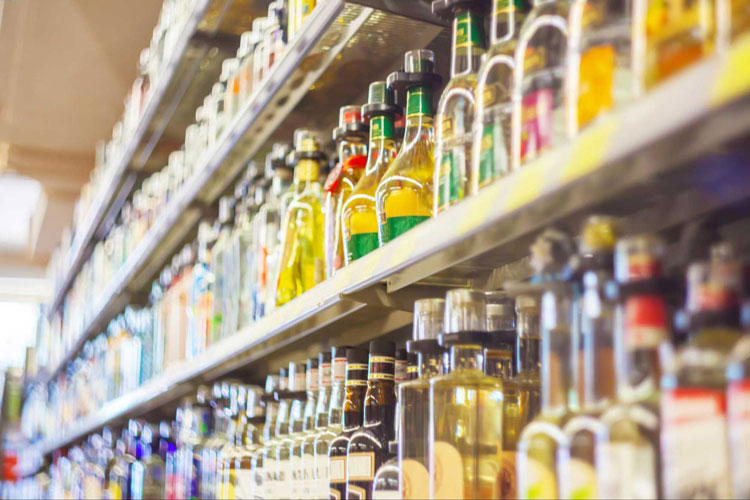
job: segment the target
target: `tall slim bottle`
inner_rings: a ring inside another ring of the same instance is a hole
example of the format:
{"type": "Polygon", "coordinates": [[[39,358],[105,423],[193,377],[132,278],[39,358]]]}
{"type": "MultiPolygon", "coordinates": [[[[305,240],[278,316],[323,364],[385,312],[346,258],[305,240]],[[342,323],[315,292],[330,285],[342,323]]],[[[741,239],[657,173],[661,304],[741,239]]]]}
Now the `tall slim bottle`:
{"type": "Polygon", "coordinates": [[[264,393],[261,397],[261,401],[265,408],[265,423],[263,424],[262,443],[253,453],[251,461],[251,465],[254,481],[253,498],[269,498],[273,496],[269,492],[270,484],[266,468],[269,454],[269,449],[275,438],[276,421],[278,416],[279,403],[274,396],[275,391],[279,389],[281,382],[279,375],[268,375],[265,382],[264,393]]]}
{"type": "Polygon", "coordinates": [[[330,350],[319,353],[318,360],[318,391],[314,411],[314,420],[310,422],[306,420],[306,427],[301,449],[303,491],[302,498],[315,499],[320,498],[317,483],[315,461],[315,446],[317,436],[327,428],[329,424],[328,416],[332,389],[332,360],[330,350]]]}
{"type": "Polygon", "coordinates": [[[222,321],[229,306],[229,283],[227,270],[231,261],[228,249],[230,243],[233,221],[234,199],[228,196],[220,198],[219,207],[219,216],[218,220],[219,226],[218,236],[212,248],[211,271],[215,279],[211,318],[211,334],[209,343],[213,344],[227,335],[226,328],[227,323],[222,321]]]}
{"type": "Polygon", "coordinates": [[[355,348],[347,348],[346,353],[347,358],[346,367],[346,397],[344,401],[341,431],[338,436],[330,442],[328,454],[329,454],[328,472],[329,484],[329,498],[335,500],[347,497],[347,457],[348,445],[352,435],[363,425],[364,399],[367,388],[368,354],[366,350],[355,348]]]}
{"type": "Polygon", "coordinates": [[[364,173],[343,205],[341,216],[344,246],[344,254],[347,265],[357,259],[378,248],[378,228],[375,194],[378,184],[396,156],[397,150],[394,134],[394,117],[401,112],[399,107],[395,106],[393,95],[384,81],[370,83],[368,91],[368,103],[362,106],[361,113],[363,119],[370,123],[370,135],[367,160],[364,173]]]}
{"type": "Polygon", "coordinates": [[[394,425],[396,405],[395,382],[395,343],[385,340],[372,340],[369,345],[370,350],[367,389],[364,402],[364,422],[361,428],[353,434],[348,444],[346,468],[347,498],[371,499],[375,473],[381,465],[391,458],[389,444],[395,437],[394,425]]]}
{"type": "Polygon", "coordinates": [[[427,50],[418,50],[405,53],[405,70],[393,73],[388,78],[388,86],[396,92],[406,90],[406,125],[402,147],[391,165],[385,173],[378,186],[375,194],[380,246],[384,245],[433,215],[434,128],[433,123],[432,92],[441,82],[440,76],[435,73],[434,54],[427,50]]]}
{"type": "Polygon", "coordinates": [[[438,336],[443,333],[445,299],[422,299],[414,302],[413,340],[406,343],[408,351],[417,355],[417,378],[400,384],[398,388],[399,411],[397,417],[399,469],[399,491],[403,499],[420,499],[429,497],[429,427],[424,424],[429,421],[429,382],[431,378],[442,374],[442,359],[444,350],[438,343],[438,336]]]}
{"type": "Polygon", "coordinates": [[[305,385],[306,397],[303,412],[301,431],[297,433],[293,443],[290,449],[290,454],[292,481],[296,483],[297,498],[306,498],[310,495],[308,484],[306,481],[306,466],[304,452],[305,439],[315,430],[315,422],[317,403],[317,398],[319,387],[319,372],[318,357],[313,358],[308,358],[306,364],[306,374],[305,385]]]}
{"type": "Polygon", "coordinates": [[[279,382],[278,387],[274,392],[274,397],[278,404],[277,414],[274,423],[274,431],[273,438],[265,443],[262,453],[263,468],[265,477],[263,485],[264,498],[280,498],[278,478],[279,470],[279,464],[277,458],[278,449],[282,447],[282,442],[288,433],[288,425],[291,402],[289,398],[289,379],[286,368],[282,368],[279,372],[279,382]]]}
{"type": "Polygon", "coordinates": [[[475,92],[479,67],[485,51],[484,20],[483,13],[489,5],[489,0],[464,0],[459,2],[442,0],[435,0],[432,4],[432,11],[452,23],[451,77],[439,101],[436,118],[437,128],[434,175],[434,201],[433,212],[436,214],[478,190],[478,180],[472,176],[472,128],[475,118],[475,92]]]}
{"type": "Polygon", "coordinates": [[[279,498],[285,498],[294,499],[298,498],[298,490],[299,484],[295,480],[294,471],[299,469],[298,465],[299,455],[293,453],[297,439],[303,428],[304,411],[306,395],[305,386],[305,364],[289,362],[289,390],[285,397],[289,402],[289,413],[287,430],[278,445],[276,454],[277,468],[276,478],[279,498]]]}

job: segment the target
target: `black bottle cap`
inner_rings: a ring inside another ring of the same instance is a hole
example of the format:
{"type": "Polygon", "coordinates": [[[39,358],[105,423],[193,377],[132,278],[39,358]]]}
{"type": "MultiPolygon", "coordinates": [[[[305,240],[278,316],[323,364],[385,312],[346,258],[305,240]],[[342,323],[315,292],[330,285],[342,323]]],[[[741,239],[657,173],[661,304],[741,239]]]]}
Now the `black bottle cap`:
{"type": "Polygon", "coordinates": [[[368,351],[364,349],[356,348],[347,348],[346,353],[347,363],[362,364],[367,364],[369,355],[368,351]]]}
{"type": "Polygon", "coordinates": [[[429,50],[416,50],[405,53],[405,64],[404,69],[391,73],[386,80],[388,88],[396,92],[403,92],[414,86],[429,86],[434,89],[442,83],[442,77],[435,72],[434,53],[429,50]]]}
{"type": "Polygon", "coordinates": [[[421,340],[411,340],[406,342],[406,347],[409,353],[436,354],[442,353],[445,349],[440,344],[437,339],[425,339],[421,340]]]}
{"type": "Polygon", "coordinates": [[[343,358],[347,357],[347,351],[353,347],[348,345],[344,345],[342,346],[335,346],[331,348],[331,359],[339,358],[343,358]]]}
{"type": "Polygon", "coordinates": [[[395,343],[385,340],[381,340],[372,340],[369,345],[370,355],[375,356],[395,357],[395,352],[396,348],[395,343]]]}
{"type": "Polygon", "coordinates": [[[402,361],[406,361],[407,359],[407,350],[404,348],[397,348],[395,352],[395,356],[396,360],[402,361]]]}
{"type": "Polygon", "coordinates": [[[318,354],[318,363],[319,365],[326,364],[330,364],[336,348],[335,347],[328,351],[324,351],[318,354]]]}
{"type": "Polygon", "coordinates": [[[394,117],[400,117],[402,112],[401,108],[395,104],[395,98],[394,94],[385,81],[377,81],[371,83],[368,90],[368,103],[362,106],[361,111],[362,119],[368,121],[374,117],[382,115],[390,115],[394,117]]]}
{"type": "Polygon", "coordinates": [[[488,12],[491,6],[491,0],[434,0],[432,3],[432,12],[439,17],[445,20],[451,21],[455,16],[456,9],[467,9],[478,10],[488,12]]]}
{"type": "Polygon", "coordinates": [[[475,331],[465,331],[440,335],[438,342],[441,346],[446,348],[455,345],[476,345],[489,348],[496,347],[502,347],[507,344],[497,332],[475,331]]]}
{"type": "Polygon", "coordinates": [[[306,362],[306,368],[308,371],[312,369],[317,369],[319,365],[318,362],[318,358],[308,358],[306,362]]]}

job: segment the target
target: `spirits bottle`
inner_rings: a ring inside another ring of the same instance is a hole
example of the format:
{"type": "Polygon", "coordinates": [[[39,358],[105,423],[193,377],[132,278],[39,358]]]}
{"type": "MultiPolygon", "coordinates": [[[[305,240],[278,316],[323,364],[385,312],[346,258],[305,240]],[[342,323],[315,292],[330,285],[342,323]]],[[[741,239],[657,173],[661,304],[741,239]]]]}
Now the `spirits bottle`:
{"type": "Polygon", "coordinates": [[[367,388],[368,360],[368,352],[362,349],[354,348],[347,348],[346,353],[347,360],[346,365],[346,397],[343,405],[341,433],[329,443],[329,453],[328,473],[329,481],[329,498],[336,500],[347,497],[347,450],[352,435],[361,427],[363,422],[364,400],[367,388]]]}
{"type": "Polygon", "coordinates": [[[403,498],[400,491],[399,483],[400,471],[398,455],[398,443],[395,439],[394,441],[389,442],[389,453],[393,458],[387,461],[379,468],[374,477],[372,489],[372,496],[373,500],[380,500],[399,499],[403,498]]]}
{"type": "Polygon", "coordinates": [[[367,162],[362,176],[355,186],[350,196],[343,204],[341,224],[345,249],[344,253],[347,265],[357,259],[378,248],[378,229],[375,192],[382,177],[396,156],[397,150],[394,135],[394,117],[402,111],[394,103],[393,95],[384,81],[370,83],[368,91],[368,103],[362,106],[361,113],[363,119],[370,123],[370,135],[367,162]]]}
{"type": "Polygon", "coordinates": [[[153,453],[152,447],[154,435],[154,430],[149,424],[145,424],[141,432],[141,446],[140,455],[133,467],[133,473],[131,477],[131,498],[136,499],[155,499],[164,498],[165,494],[165,463],[161,456],[157,453],[153,453]]]}
{"type": "Polygon", "coordinates": [[[511,171],[511,158],[512,95],[515,78],[515,70],[514,55],[521,26],[530,9],[529,0],[493,0],[490,28],[490,45],[479,70],[475,95],[476,108],[473,132],[472,169],[471,178],[476,180],[480,188],[497,178],[511,171]]]}
{"type": "Polygon", "coordinates": [[[740,336],[739,323],[739,290],[740,266],[737,260],[719,255],[721,247],[713,247],[711,261],[701,261],[691,264],[687,271],[687,307],[690,325],[688,342],[677,350],[674,366],[662,376],[661,413],[662,428],[661,439],[664,494],[668,498],[688,497],[721,498],[728,497],[732,492],[730,472],[726,406],[727,379],[726,374],[728,356],[740,336]]]}
{"type": "Polygon", "coordinates": [[[215,498],[219,499],[228,498],[235,498],[235,483],[236,479],[235,460],[239,453],[242,443],[241,438],[246,422],[245,412],[246,388],[238,383],[233,383],[228,386],[229,394],[229,403],[225,411],[226,415],[225,438],[223,445],[217,454],[216,478],[215,485],[215,498]]]}
{"type": "Polygon", "coordinates": [[[302,472],[302,499],[326,498],[327,494],[327,486],[322,492],[322,497],[317,483],[315,463],[315,447],[316,437],[329,426],[328,416],[329,408],[331,402],[332,382],[332,360],[330,351],[320,352],[318,359],[318,394],[315,402],[314,415],[312,422],[306,420],[306,427],[301,450],[302,472]]]}
{"type": "Polygon", "coordinates": [[[219,225],[218,236],[211,250],[211,271],[215,279],[211,318],[211,335],[209,344],[213,344],[226,336],[225,327],[222,321],[228,305],[228,295],[227,266],[227,250],[231,237],[233,218],[234,201],[232,197],[227,196],[221,198],[219,202],[219,216],[218,221],[219,225]]]}
{"type": "Polygon", "coordinates": [[[437,137],[435,153],[434,182],[434,202],[433,213],[437,214],[444,209],[476,191],[478,187],[478,180],[472,176],[472,127],[474,123],[475,105],[474,97],[477,81],[477,74],[485,48],[483,11],[489,6],[489,0],[436,0],[431,3],[433,12],[452,23],[451,78],[447,84],[439,101],[436,118],[437,126],[437,137]]]}
{"type": "Polygon", "coordinates": [[[196,260],[193,269],[189,295],[188,320],[186,346],[186,358],[191,359],[205,350],[211,335],[211,321],[210,316],[213,305],[213,292],[215,280],[210,268],[210,253],[209,249],[212,244],[213,238],[211,227],[207,221],[202,221],[198,228],[196,260]]]}
{"type": "Polygon", "coordinates": [[[289,404],[289,414],[287,430],[277,448],[276,458],[277,470],[276,477],[278,498],[285,498],[294,499],[298,498],[298,484],[294,477],[294,471],[298,469],[299,454],[294,454],[295,443],[303,428],[303,416],[306,396],[305,385],[306,378],[305,373],[305,365],[301,363],[289,362],[289,390],[285,396],[289,404]]]}
{"type": "Polygon", "coordinates": [[[289,391],[289,380],[286,369],[282,368],[279,372],[279,383],[277,388],[274,392],[274,397],[278,405],[277,413],[274,422],[274,431],[272,439],[265,443],[262,453],[263,468],[265,477],[263,485],[264,498],[280,498],[281,494],[278,489],[281,485],[278,484],[279,465],[277,459],[277,451],[282,445],[282,440],[288,435],[288,424],[291,401],[288,397],[289,391]]]}
{"type": "Polygon", "coordinates": [[[279,389],[282,379],[277,375],[268,375],[265,382],[264,393],[261,397],[261,402],[264,406],[265,410],[265,417],[261,439],[262,443],[253,453],[251,461],[251,467],[255,485],[253,491],[253,497],[258,498],[273,498],[272,494],[269,490],[271,484],[268,479],[268,467],[267,460],[269,456],[269,450],[275,439],[275,435],[276,423],[278,415],[279,405],[274,396],[275,391],[279,389]]]}
{"type": "Polygon", "coordinates": [[[396,92],[406,91],[406,125],[402,147],[378,185],[375,195],[378,220],[378,230],[380,247],[432,216],[433,200],[434,138],[432,107],[432,92],[443,80],[435,73],[433,52],[426,50],[418,50],[405,53],[405,70],[393,73],[387,78],[388,86],[396,92]]]}
{"type": "Polygon", "coordinates": [[[247,46],[243,57],[240,58],[239,71],[238,70],[239,77],[240,93],[238,109],[241,109],[252,96],[255,89],[253,86],[253,63],[255,50],[262,39],[266,18],[262,17],[257,17],[252,22],[252,27],[247,39],[247,46]]]}
{"type": "MultiPolygon", "coordinates": [[[[317,403],[317,395],[319,388],[319,372],[318,357],[314,358],[308,358],[306,364],[306,378],[305,382],[306,400],[304,406],[301,431],[297,433],[290,451],[291,468],[292,476],[291,480],[296,484],[295,488],[297,493],[297,498],[308,498],[310,494],[308,484],[306,481],[306,466],[304,448],[306,438],[314,433],[317,403]]],[[[310,455],[310,463],[312,460],[312,455],[310,455]]]]}
{"type": "Polygon", "coordinates": [[[541,306],[540,311],[541,333],[540,345],[541,355],[541,408],[538,416],[521,431],[517,446],[517,488],[518,498],[526,499],[545,498],[560,498],[561,492],[566,490],[567,469],[569,460],[569,442],[562,428],[577,401],[575,390],[575,372],[572,367],[574,358],[578,355],[573,339],[577,334],[574,325],[574,299],[571,283],[562,277],[573,251],[572,241],[565,235],[553,230],[547,230],[533,243],[531,263],[536,275],[531,289],[541,293],[541,306]]]}
{"type": "Polygon", "coordinates": [[[323,188],[326,192],[324,209],[325,217],[325,239],[326,277],[332,277],[335,271],[344,265],[344,249],[342,227],[342,208],[352,193],[354,187],[363,175],[367,157],[367,139],[369,128],[362,120],[360,106],[348,105],[340,108],[339,117],[339,126],[333,130],[333,140],[337,145],[337,149],[339,161],[329,175],[323,188]]]}
{"type": "Polygon", "coordinates": [[[388,446],[395,437],[394,424],[395,420],[396,400],[394,375],[395,371],[395,343],[384,340],[372,340],[369,345],[370,350],[367,389],[364,402],[364,422],[361,428],[352,435],[348,445],[346,468],[347,498],[371,499],[375,472],[391,457],[388,446]]]}
{"type": "Polygon", "coordinates": [[[442,374],[442,363],[443,349],[438,343],[438,337],[443,331],[445,303],[444,299],[422,299],[414,302],[413,340],[406,343],[409,352],[417,355],[417,378],[403,383],[398,386],[399,411],[397,417],[399,471],[399,491],[402,499],[415,499],[428,498],[429,494],[429,427],[424,423],[429,422],[429,379],[442,374]]]}
{"type": "Polygon", "coordinates": [[[500,490],[503,413],[503,386],[500,379],[483,374],[483,350],[495,342],[486,329],[486,308],[484,292],[466,289],[454,289],[446,294],[444,333],[439,338],[440,345],[450,350],[450,373],[432,378],[430,382],[429,465],[431,498],[499,498],[500,490]],[[447,471],[462,471],[454,475],[447,471]]]}
{"type": "Polygon", "coordinates": [[[397,389],[400,384],[408,380],[407,375],[408,354],[406,348],[397,348],[395,354],[394,379],[397,389]]]}
{"type": "Polygon", "coordinates": [[[544,151],[557,146],[573,134],[566,119],[566,101],[569,97],[566,93],[566,59],[568,55],[568,21],[572,0],[533,0],[533,6],[522,26],[514,58],[515,69],[513,91],[512,142],[513,169],[531,161],[544,151]]]}
{"type": "Polygon", "coordinates": [[[237,430],[235,439],[236,445],[232,460],[229,466],[230,476],[228,480],[228,487],[223,498],[251,499],[256,497],[256,486],[255,473],[252,468],[254,456],[260,446],[265,415],[260,400],[263,393],[260,387],[254,386],[238,389],[238,408],[240,425],[237,430]],[[245,399],[244,405],[242,401],[243,392],[245,399]]]}
{"type": "Polygon", "coordinates": [[[672,364],[672,348],[668,341],[669,317],[663,293],[665,286],[661,275],[665,250],[663,241],[656,236],[646,234],[618,240],[615,255],[615,275],[618,286],[618,302],[615,327],[615,362],[617,378],[617,403],[606,409],[601,418],[607,427],[609,438],[606,457],[609,461],[610,470],[619,472],[605,478],[609,494],[614,498],[663,498],[661,483],[658,401],[662,367],[672,364]]]}
{"type": "MultiPolygon", "coordinates": [[[[315,499],[328,498],[330,493],[329,480],[329,452],[330,444],[343,430],[343,406],[346,394],[345,385],[347,372],[346,367],[347,360],[346,353],[348,346],[332,347],[331,353],[332,365],[330,402],[327,407],[327,423],[314,437],[314,475],[315,487],[313,495],[315,499]]],[[[326,420],[321,416],[320,422],[326,420]]],[[[321,404],[320,398],[317,403],[321,404]]]]}
{"type": "Polygon", "coordinates": [[[317,139],[307,134],[299,139],[300,147],[295,151],[298,162],[295,168],[295,192],[299,192],[291,203],[287,212],[283,230],[281,257],[276,297],[276,306],[281,306],[322,281],[325,275],[324,240],[324,220],[320,195],[321,190],[318,178],[320,163],[323,157],[317,139]]]}
{"type": "Polygon", "coordinates": [[[510,381],[514,375],[513,358],[516,341],[516,323],[513,299],[506,292],[485,292],[487,328],[486,329],[499,341],[497,347],[488,347],[483,350],[483,370],[485,374],[498,378],[504,381],[510,381]]]}
{"type": "Polygon", "coordinates": [[[122,499],[127,498],[128,481],[126,464],[123,459],[125,452],[125,443],[118,439],[115,444],[114,448],[113,459],[107,471],[107,498],[112,499],[122,499]]]}

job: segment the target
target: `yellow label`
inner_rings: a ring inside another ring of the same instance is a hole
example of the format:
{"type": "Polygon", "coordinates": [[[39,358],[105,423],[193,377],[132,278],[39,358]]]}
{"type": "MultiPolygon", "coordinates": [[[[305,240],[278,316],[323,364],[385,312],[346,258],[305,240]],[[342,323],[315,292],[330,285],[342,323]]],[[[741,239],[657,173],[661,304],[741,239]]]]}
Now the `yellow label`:
{"type": "Polygon", "coordinates": [[[364,380],[354,379],[352,380],[347,380],[345,385],[348,386],[367,386],[367,382],[364,380]]]}
{"type": "Polygon", "coordinates": [[[451,444],[447,442],[435,442],[433,449],[433,460],[435,465],[434,476],[434,489],[432,498],[439,499],[464,499],[464,470],[462,458],[457,449],[451,444]]]}
{"type": "Polygon", "coordinates": [[[395,363],[395,359],[394,357],[384,356],[370,356],[369,360],[371,364],[372,363],[395,363]]]}
{"type": "Polygon", "coordinates": [[[579,459],[571,459],[569,463],[568,473],[568,482],[570,490],[565,497],[577,500],[593,499],[598,498],[597,477],[595,468],[587,462],[579,459]]]}
{"type": "Polygon", "coordinates": [[[419,500],[429,498],[429,474],[427,469],[421,462],[411,459],[404,459],[401,463],[400,488],[402,499],[407,500],[412,499],[419,500]]]}
{"type": "Polygon", "coordinates": [[[376,373],[370,373],[369,377],[367,377],[371,380],[394,380],[394,375],[392,374],[384,373],[380,373],[374,372],[376,373]]]}
{"type": "Polygon", "coordinates": [[[368,365],[363,363],[347,363],[347,371],[352,370],[368,370],[368,365]]]}
{"type": "Polygon", "coordinates": [[[750,76],[748,72],[750,67],[750,32],[739,39],[732,47],[722,65],[718,75],[714,83],[711,88],[710,101],[712,105],[717,106],[750,92],[750,76]]]}
{"type": "Polygon", "coordinates": [[[612,94],[615,63],[615,48],[610,45],[600,45],[588,49],[581,56],[579,70],[578,119],[579,127],[587,124],[601,113],[613,107],[613,98],[612,94]]]}
{"type": "Polygon", "coordinates": [[[412,189],[402,188],[402,189],[391,191],[385,200],[384,206],[386,218],[405,216],[431,216],[431,210],[422,203],[418,193],[412,189]]]}
{"type": "Polygon", "coordinates": [[[350,228],[353,235],[358,234],[377,233],[378,230],[376,213],[373,211],[366,211],[362,212],[358,211],[353,211],[350,217],[350,228]]]}
{"type": "Polygon", "coordinates": [[[572,147],[572,152],[566,164],[563,169],[562,176],[563,183],[567,183],[593,171],[602,166],[611,139],[617,127],[617,123],[613,116],[609,116],[599,122],[578,136],[575,140],[572,147]]]}

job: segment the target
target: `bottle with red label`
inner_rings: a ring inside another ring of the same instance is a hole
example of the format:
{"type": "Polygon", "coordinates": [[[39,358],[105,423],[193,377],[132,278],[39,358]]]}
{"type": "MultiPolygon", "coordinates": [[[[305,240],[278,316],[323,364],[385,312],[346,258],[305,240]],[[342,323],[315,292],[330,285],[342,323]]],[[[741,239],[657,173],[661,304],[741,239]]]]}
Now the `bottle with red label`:
{"type": "Polygon", "coordinates": [[[727,418],[727,364],[729,355],[740,336],[738,295],[739,289],[740,266],[737,260],[723,256],[720,247],[714,247],[710,261],[693,262],[687,269],[687,312],[689,316],[689,334],[687,343],[677,351],[674,365],[662,378],[661,412],[662,426],[661,440],[664,494],[670,498],[725,498],[731,495],[730,459],[727,418]]]}

